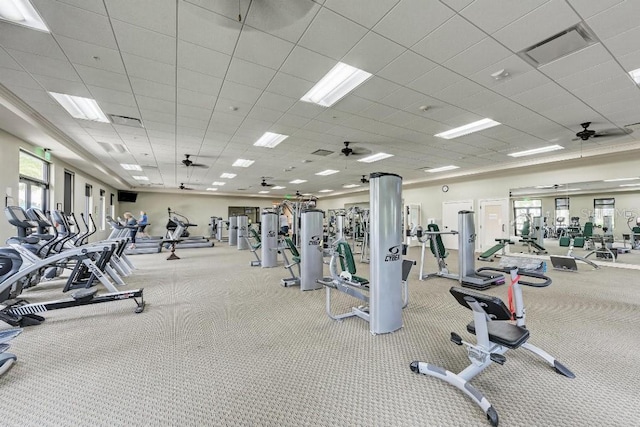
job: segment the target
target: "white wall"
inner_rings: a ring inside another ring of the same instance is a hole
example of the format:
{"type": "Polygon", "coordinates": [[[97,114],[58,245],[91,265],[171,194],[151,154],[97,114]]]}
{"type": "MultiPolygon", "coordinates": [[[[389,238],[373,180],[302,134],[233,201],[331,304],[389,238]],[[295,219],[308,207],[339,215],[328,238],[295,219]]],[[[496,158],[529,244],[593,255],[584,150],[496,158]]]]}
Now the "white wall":
{"type": "Polygon", "coordinates": [[[129,211],[137,218],[141,209],[147,213],[151,225],[148,230],[151,235],[164,235],[168,218],[167,208],[186,216],[191,222],[197,224],[197,227],[189,228],[190,235],[209,235],[208,225],[212,216],[228,218],[228,206],[241,206],[265,208],[282,201],[268,198],[259,198],[220,196],[213,194],[196,194],[186,191],[178,193],[138,192],[136,203],[121,202],[116,214],[121,216],[124,212],[129,211]]]}
{"type": "MultiPolygon", "coordinates": [[[[55,209],[58,203],[62,204],[64,195],[64,169],[71,170],[75,175],[75,186],[74,203],[76,215],[84,211],[85,203],[85,183],[93,186],[93,207],[92,212],[97,223],[98,217],[99,190],[104,189],[107,193],[107,199],[110,193],[118,194],[115,189],[67,164],[54,156],[51,157],[51,164],[50,209],[55,209]]],[[[6,194],[11,193],[13,198],[8,200],[8,205],[17,205],[19,201],[18,195],[19,173],[19,152],[21,148],[33,154],[35,147],[12,135],[0,130],[0,141],[2,165],[0,169],[0,187],[6,194]]],[[[3,218],[0,222],[0,245],[10,237],[16,235],[15,227],[12,226],[3,218]]],[[[103,232],[99,231],[91,237],[91,241],[101,240],[108,236],[109,232],[108,228],[103,232]]],[[[79,215],[77,220],[81,221],[79,215]]]]}

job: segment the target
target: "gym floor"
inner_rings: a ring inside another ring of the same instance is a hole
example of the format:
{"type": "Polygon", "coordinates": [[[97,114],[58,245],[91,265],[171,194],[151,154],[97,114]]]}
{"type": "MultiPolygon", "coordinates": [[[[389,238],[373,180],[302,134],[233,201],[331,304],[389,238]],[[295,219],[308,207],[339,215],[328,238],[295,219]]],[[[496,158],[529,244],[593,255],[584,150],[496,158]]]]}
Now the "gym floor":
{"type": "MultiPolygon", "coordinates": [[[[178,250],[181,260],[165,261],[167,252],[131,257],[138,268],[127,280],[127,288],[145,287],[146,311],[137,315],[130,300],[48,312],[45,324],[27,329],[13,342],[12,351],[18,355],[17,365],[0,380],[3,397],[2,426],[200,426],[204,425],[273,426],[489,426],[482,411],[456,389],[440,380],[411,373],[408,366],[412,360],[428,361],[457,372],[469,364],[464,349],[449,342],[451,330],[472,341],[464,326],[471,320],[471,312],[460,306],[447,291],[455,282],[445,279],[417,280],[419,264],[410,276],[410,303],[404,313],[404,327],[395,333],[372,337],[364,320],[350,318],[341,323],[330,320],[324,312],[324,290],[302,292],[297,288],[283,288],[278,281],[287,274],[283,268],[262,269],[248,266],[253,254],[218,243],[215,248],[178,250]]],[[[638,396],[640,353],[640,288],[635,270],[604,268],[596,271],[582,264],[578,273],[548,272],[555,282],[547,289],[524,288],[531,342],[557,357],[576,374],[575,380],[563,377],[524,350],[508,351],[505,366],[493,365],[473,381],[497,409],[502,426],[637,426],[640,415],[638,396]]],[[[60,283],[48,282],[28,291],[25,296],[35,303],[59,297],[60,283]]],[[[356,301],[341,295],[338,306],[346,309],[356,301]]],[[[504,286],[487,291],[507,299],[504,286]]],[[[420,259],[419,248],[410,248],[408,258],[420,259]]],[[[368,265],[359,265],[358,275],[368,276],[368,265]]],[[[455,252],[448,263],[456,271],[455,252]]],[[[432,256],[426,263],[435,270],[432,256]]]]}

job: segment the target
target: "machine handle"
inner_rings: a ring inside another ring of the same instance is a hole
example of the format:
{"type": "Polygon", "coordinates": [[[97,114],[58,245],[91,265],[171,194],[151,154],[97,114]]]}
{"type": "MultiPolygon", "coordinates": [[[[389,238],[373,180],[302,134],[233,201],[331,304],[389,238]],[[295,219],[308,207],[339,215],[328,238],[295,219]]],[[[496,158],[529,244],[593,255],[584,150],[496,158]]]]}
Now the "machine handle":
{"type": "Polygon", "coordinates": [[[519,280],[519,283],[522,285],[534,287],[544,287],[549,286],[552,282],[551,278],[540,273],[530,271],[513,267],[497,268],[499,267],[483,267],[477,270],[478,272],[485,271],[490,271],[510,274],[512,270],[517,270],[516,274],[521,276],[530,277],[536,279],[542,280],[544,282],[532,282],[519,280]]]}

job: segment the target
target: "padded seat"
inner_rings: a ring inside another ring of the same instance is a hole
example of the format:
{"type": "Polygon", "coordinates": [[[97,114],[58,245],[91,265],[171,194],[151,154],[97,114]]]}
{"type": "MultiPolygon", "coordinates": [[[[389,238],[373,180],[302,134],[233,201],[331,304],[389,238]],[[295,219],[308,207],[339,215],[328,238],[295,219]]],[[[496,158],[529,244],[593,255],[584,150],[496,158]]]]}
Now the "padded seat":
{"type": "MultiPolygon", "coordinates": [[[[491,321],[487,323],[488,328],[489,340],[499,345],[513,349],[517,348],[526,342],[529,337],[529,330],[527,329],[513,324],[508,321],[491,321]]],[[[475,325],[473,321],[467,325],[468,332],[475,335],[475,325]]]]}

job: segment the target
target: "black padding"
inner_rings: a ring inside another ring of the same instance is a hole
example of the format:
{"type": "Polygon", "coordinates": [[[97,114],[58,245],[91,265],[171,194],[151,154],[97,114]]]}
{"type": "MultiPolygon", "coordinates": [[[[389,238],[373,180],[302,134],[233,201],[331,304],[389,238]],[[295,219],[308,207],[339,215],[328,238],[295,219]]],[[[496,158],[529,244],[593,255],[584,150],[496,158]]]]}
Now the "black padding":
{"type": "MultiPolygon", "coordinates": [[[[529,337],[529,330],[506,321],[491,321],[487,323],[489,338],[490,341],[499,345],[513,349],[517,348],[526,342],[529,337]]],[[[473,321],[466,326],[469,333],[476,334],[475,325],[473,321]]]]}
{"type": "Polygon", "coordinates": [[[492,320],[512,320],[512,314],[501,299],[497,297],[481,293],[458,287],[451,287],[450,292],[462,306],[471,309],[465,298],[469,297],[477,301],[492,320]]]}

